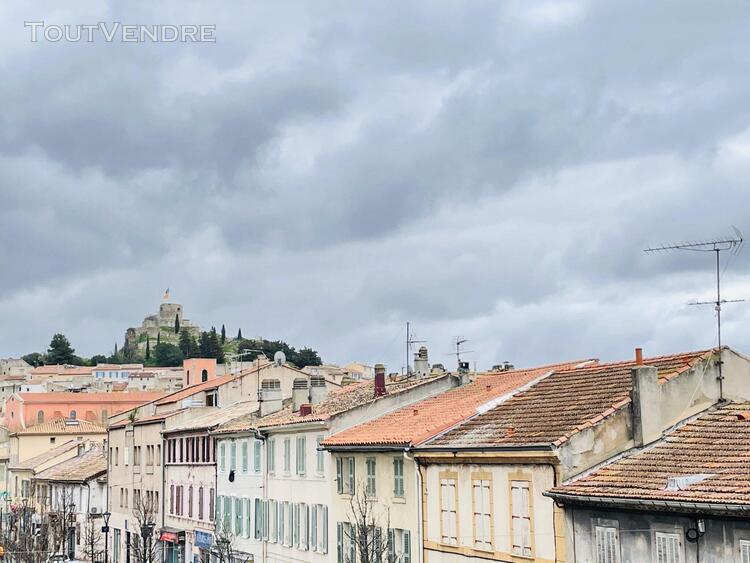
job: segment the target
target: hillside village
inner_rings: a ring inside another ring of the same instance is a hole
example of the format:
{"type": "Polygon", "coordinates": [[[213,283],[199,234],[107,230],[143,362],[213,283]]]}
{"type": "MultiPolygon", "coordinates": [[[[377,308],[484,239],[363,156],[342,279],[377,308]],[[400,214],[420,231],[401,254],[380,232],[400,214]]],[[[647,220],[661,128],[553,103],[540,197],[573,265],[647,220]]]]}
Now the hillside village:
{"type": "MultiPolygon", "coordinates": [[[[17,360],[2,360],[2,443],[0,447],[0,484],[6,501],[5,524],[33,530],[32,539],[4,549],[30,550],[28,542],[76,560],[195,562],[226,561],[303,561],[347,563],[387,560],[392,563],[479,561],[648,561],[656,553],[679,554],[680,559],[657,557],[656,561],[689,561],[699,544],[727,561],[750,550],[750,524],[740,516],[750,512],[745,487],[750,447],[750,359],[728,347],[649,357],[637,348],[632,358],[610,363],[591,358],[560,358],[560,363],[520,368],[505,363],[485,372],[472,372],[464,362],[454,371],[430,363],[427,348],[420,347],[405,373],[387,372],[385,366],[293,366],[283,353],[220,365],[215,358],[186,358],[180,367],[150,368],[143,365],[28,366],[17,360]]],[[[197,332],[173,306],[126,333],[138,341],[157,335],[172,315],[197,332]]]]}

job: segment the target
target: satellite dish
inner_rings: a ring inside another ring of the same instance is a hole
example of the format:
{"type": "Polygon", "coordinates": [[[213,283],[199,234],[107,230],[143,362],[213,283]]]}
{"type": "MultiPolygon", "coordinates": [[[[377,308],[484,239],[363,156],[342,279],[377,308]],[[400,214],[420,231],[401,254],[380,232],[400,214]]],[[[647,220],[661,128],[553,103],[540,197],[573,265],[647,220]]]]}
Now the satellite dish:
{"type": "Polygon", "coordinates": [[[283,351],[277,351],[274,355],[274,361],[278,366],[282,366],[286,361],[286,356],[283,351]]]}

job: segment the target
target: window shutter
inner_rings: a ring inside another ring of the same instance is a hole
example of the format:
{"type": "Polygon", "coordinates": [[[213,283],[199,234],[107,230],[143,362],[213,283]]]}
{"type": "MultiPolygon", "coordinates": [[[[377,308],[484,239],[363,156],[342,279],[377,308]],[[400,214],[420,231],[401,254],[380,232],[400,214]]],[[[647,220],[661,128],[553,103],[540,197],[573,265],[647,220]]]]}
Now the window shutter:
{"type": "Polygon", "coordinates": [[[740,540],[741,563],[750,563],[750,540],[740,540]]]}
{"type": "Polygon", "coordinates": [[[402,563],[411,563],[411,545],[410,530],[403,530],[403,546],[402,563]]]}
{"type": "Polygon", "coordinates": [[[322,506],[322,544],[321,542],[322,549],[322,553],[327,554],[328,552],[328,506],[322,506]]]}
{"type": "Polygon", "coordinates": [[[243,499],[244,509],[244,516],[245,514],[244,522],[244,527],[243,536],[246,538],[250,538],[252,533],[251,501],[247,498],[243,499]]]}
{"type": "Polygon", "coordinates": [[[339,522],[337,524],[337,563],[344,563],[343,548],[343,523],[339,522]]]}
{"type": "Polygon", "coordinates": [[[395,563],[395,533],[393,528],[389,528],[387,532],[387,555],[388,563],[395,563]]]}
{"type": "Polygon", "coordinates": [[[310,512],[310,550],[318,552],[318,510],[318,505],[312,505],[310,512]]]}
{"type": "Polygon", "coordinates": [[[255,527],[254,525],[254,537],[256,540],[260,540],[262,536],[262,523],[261,502],[261,498],[255,498],[254,501],[255,527]]]}
{"type": "Polygon", "coordinates": [[[351,456],[348,460],[348,473],[347,494],[354,494],[355,488],[355,458],[351,456]]]}
{"type": "Polygon", "coordinates": [[[253,462],[254,464],[254,472],[259,473],[261,469],[261,443],[259,440],[255,440],[254,445],[254,458],[253,462]]]}
{"type": "Polygon", "coordinates": [[[247,474],[248,470],[248,445],[247,440],[243,440],[242,445],[242,472],[247,474]]]}
{"type": "Polygon", "coordinates": [[[337,491],[339,494],[343,494],[343,459],[340,457],[336,457],[336,475],[337,491]]]}

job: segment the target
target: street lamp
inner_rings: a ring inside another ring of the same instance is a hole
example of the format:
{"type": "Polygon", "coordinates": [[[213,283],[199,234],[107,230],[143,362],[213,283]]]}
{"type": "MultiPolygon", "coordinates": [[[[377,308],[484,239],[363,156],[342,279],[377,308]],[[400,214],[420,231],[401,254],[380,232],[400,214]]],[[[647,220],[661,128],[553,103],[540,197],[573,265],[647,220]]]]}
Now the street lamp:
{"type": "Polygon", "coordinates": [[[109,511],[103,513],[104,525],[102,528],[102,533],[103,531],[105,537],[104,550],[104,563],[108,563],[108,543],[109,525],[109,521],[111,514],[109,511]]]}

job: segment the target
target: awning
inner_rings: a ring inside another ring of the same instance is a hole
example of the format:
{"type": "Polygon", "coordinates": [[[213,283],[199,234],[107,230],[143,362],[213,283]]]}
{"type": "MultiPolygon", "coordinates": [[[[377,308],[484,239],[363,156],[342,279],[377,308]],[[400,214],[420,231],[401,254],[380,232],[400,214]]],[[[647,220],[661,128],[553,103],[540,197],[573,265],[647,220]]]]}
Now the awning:
{"type": "MultiPolygon", "coordinates": [[[[180,543],[180,533],[178,532],[166,531],[162,531],[160,536],[160,540],[165,542],[174,543],[180,543]]],[[[182,534],[182,538],[184,541],[184,531],[182,534]]]]}

